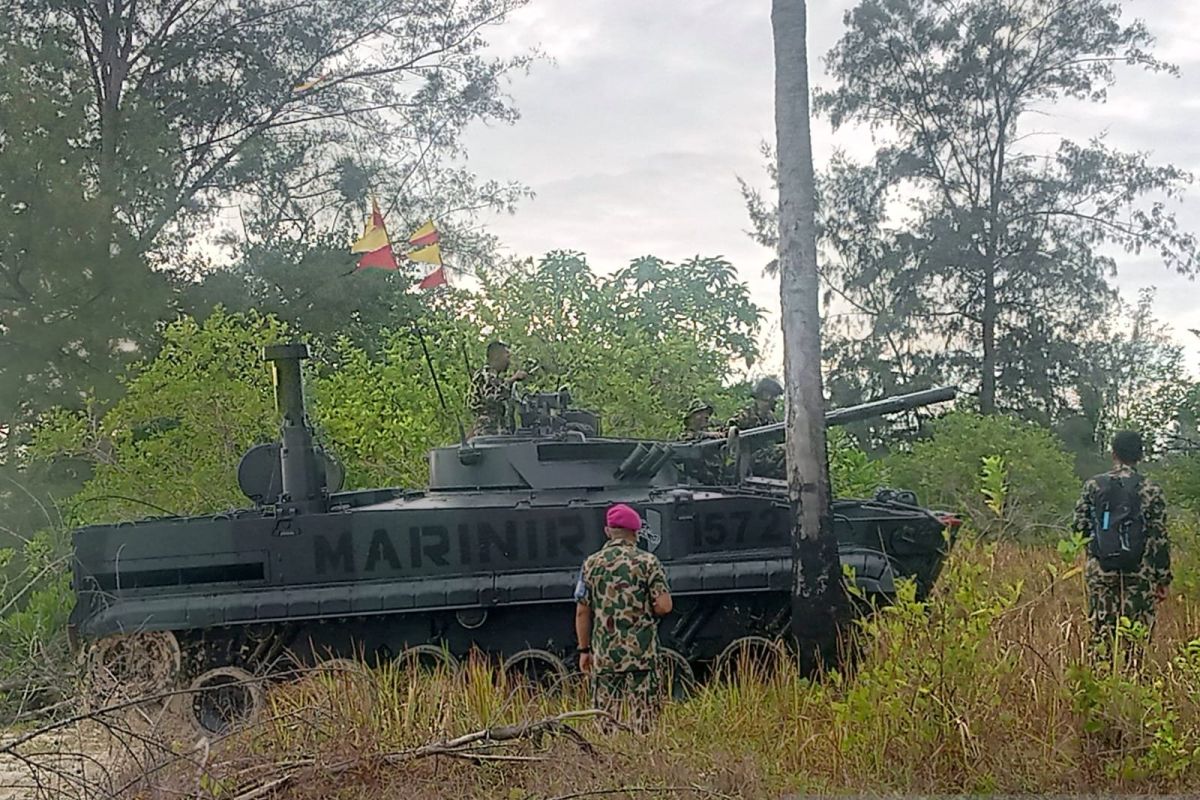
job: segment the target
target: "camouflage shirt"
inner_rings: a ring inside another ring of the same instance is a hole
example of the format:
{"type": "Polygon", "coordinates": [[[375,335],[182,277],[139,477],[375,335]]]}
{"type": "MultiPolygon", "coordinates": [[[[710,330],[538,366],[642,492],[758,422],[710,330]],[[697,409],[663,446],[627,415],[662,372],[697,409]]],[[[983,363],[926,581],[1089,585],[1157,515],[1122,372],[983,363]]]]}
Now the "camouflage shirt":
{"type": "Polygon", "coordinates": [[[485,365],[473,375],[469,395],[469,408],[475,419],[473,434],[499,434],[505,432],[507,412],[507,402],[511,394],[511,385],[491,366],[485,365]]]}
{"type": "Polygon", "coordinates": [[[695,430],[685,429],[678,435],[678,441],[683,442],[690,442],[722,438],[725,436],[724,432],[713,429],[695,430]]]}
{"type": "Polygon", "coordinates": [[[779,421],[773,411],[762,413],[753,402],[745,407],[729,420],[727,427],[736,427],[741,431],[774,423],[779,421]]]}
{"type": "MultiPolygon", "coordinates": [[[[1161,488],[1156,483],[1144,479],[1140,485],[1140,500],[1145,529],[1146,545],[1141,566],[1136,575],[1153,587],[1170,585],[1172,579],[1170,549],[1167,527],[1165,499],[1161,488]]],[[[1091,531],[1093,512],[1093,499],[1099,487],[1093,477],[1086,482],[1075,508],[1073,530],[1086,535],[1091,531]]],[[[1113,468],[1107,474],[1115,477],[1126,478],[1136,474],[1136,469],[1125,464],[1113,468]]],[[[1089,554],[1088,572],[1095,575],[1112,577],[1117,574],[1102,570],[1089,554]]]]}
{"type": "Polygon", "coordinates": [[[594,668],[598,673],[655,670],[657,661],[657,621],[652,610],[653,599],[669,591],[664,567],[655,555],[637,548],[636,543],[613,539],[584,562],[575,596],[577,602],[593,609],[592,646],[594,668]]]}

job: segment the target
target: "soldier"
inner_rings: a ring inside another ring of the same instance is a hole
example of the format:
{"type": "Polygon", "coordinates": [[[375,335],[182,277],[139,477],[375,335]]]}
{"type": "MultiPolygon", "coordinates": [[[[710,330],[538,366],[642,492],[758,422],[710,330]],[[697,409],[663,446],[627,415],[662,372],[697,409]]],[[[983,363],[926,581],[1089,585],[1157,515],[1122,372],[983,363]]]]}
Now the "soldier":
{"type": "Polygon", "coordinates": [[[486,354],[487,363],[473,375],[469,395],[469,407],[476,420],[471,435],[498,434],[506,432],[508,412],[507,407],[514,383],[524,380],[528,376],[525,371],[519,370],[509,377],[503,377],[511,362],[511,353],[507,344],[498,340],[488,343],[486,354]]]}
{"type": "MultiPolygon", "coordinates": [[[[1111,655],[1120,617],[1152,629],[1157,605],[1165,599],[1172,579],[1165,502],[1161,488],[1136,470],[1143,453],[1142,437],[1132,431],[1121,431],[1114,436],[1112,444],[1113,469],[1087,480],[1075,510],[1073,529],[1089,537],[1085,570],[1089,615],[1093,636],[1093,648],[1096,653],[1111,655]]],[[[1140,657],[1140,648],[1136,642],[1125,649],[1135,664],[1140,657]]]]}
{"type": "MultiPolygon", "coordinates": [[[[752,402],[746,406],[734,417],[729,420],[728,426],[744,430],[778,422],[776,408],[779,398],[783,393],[783,387],[774,377],[763,377],[756,382],[751,392],[752,402]]],[[[786,454],[782,445],[775,445],[755,451],[752,458],[752,470],[757,476],[781,479],[786,478],[786,454]]]]}
{"type": "Polygon", "coordinates": [[[744,430],[777,422],[776,409],[779,397],[783,394],[783,388],[777,380],[771,377],[764,377],[756,382],[751,393],[752,402],[746,406],[735,416],[729,420],[728,426],[744,430]]]}
{"type": "Polygon", "coordinates": [[[593,705],[632,725],[639,732],[646,732],[656,715],[661,701],[657,641],[657,618],[669,614],[673,606],[664,569],[657,557],[636,547],[642,519],[629,505],[617,504],[607,509],[605,532],[608,541],[600,550],[588,557],[582,568],[575,593],[577,604],[575,622],[581,671],[592,676],[593,705]]]}
{"type": "Polygon", "coordinates": [[[713,412],[713,406],[700,398],[695,398],[684,412],[683,419],[684,428],[678,437],[679,441],[698,441],[706,439],[724,438],[725,434],[710,427],[710,419],[713,412]]]}

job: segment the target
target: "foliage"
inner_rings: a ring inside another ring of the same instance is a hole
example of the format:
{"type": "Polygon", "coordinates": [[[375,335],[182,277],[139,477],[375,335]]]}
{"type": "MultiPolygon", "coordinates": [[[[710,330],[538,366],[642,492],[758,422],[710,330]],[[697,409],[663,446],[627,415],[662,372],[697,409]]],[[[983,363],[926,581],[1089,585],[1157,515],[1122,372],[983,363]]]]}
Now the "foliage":
{"type": "Polygon", "coordinates": [[[521,363],[537,362],[539,369],[531,381],[548,390],[567,384],[580,405],[601,411],[607,432],[673,439],[680,429],[680,416],[693,397],[704,397],[718,408],[717,418],[740,402],[727,387],[734,358],[753,364],[758,354],[753,338],[763,312],[749,300],[747,287],[736,281],[731,265],[721,259],[698,258],[675,265],[650,257],[635,260],[630,267],[606,279],[596,276],[581,254],[559,251],[536,263],[525,261],[499,276],[484,278],[482,294],[470,306],[470,315],[489,336],[496,336],[512,344],[521,363]]]}
{"type": "Polygon", "coordinates": [[[79,408],[87,386],[105,403],[118,391],[122,365],[150,356],[155,322],[169,317],[175,293],[167,278],[194,294],[196,274],[213,268],[200,244],[230,244],[244,269],[232,276],[265,295],[272,273],[263,262],[286,261],[292,249],[340,239],[342,247],[361,221],[368,193],[378,195],[394,229],[403,231],[436,216],[463,257],[491,251],[492,239],[468,224],[481,209],[508,210],[525,192],[520,186],[478,181],[463,166],[462,132],[474,121],[511,122],[517,115],[502,90],[504,80],[530,63],[528,54],[499,59],[487,54],[486,30],[504,21],[521,0],[440,0],[398,5],[388,0],[321,0],[300,4],[271,0],[247,4],[230,0],[172,3],[31,0],[5,4],[5,24],[0,34],[0,98],[5,98],[5,135],[0,138],[0,168],[5,176],[0,235],[0,420],[6,426],[57,403],[79,408]],[[237,207],[242,231],[231,234],[222,209],[237,207]]]}
{"type": "Polygon", "coordinates": [[[379,198],[396,241],[429,218],[437,218],[452,265],[471,270],[491,262],[495,240],[474,222],[481,211],[509,211],[528,192],[517,184],[478,179],[466,167],[461,133],[474,121],[509,123],[517,117],[502,85],[531,62],[531,55],[494,58],[485,36],[523,0],[428,0],[412,5],[380,0],[133,2],[25,0],[5,3],[0,34],[0,100],[5,108],[0,143],[0,514],[5,529],[28,532],[45,521],[25,500],[30,495],[46,506],[72,493],[88,475],[83,461],[52,470],[26,459],[31,429],[42,412],[59,406],[97,416],[122,394],[127,367],[153,358],[160,325],[182,311],[202,319],[217,304],[234,311],[254,309],[329,337],[346,333],[366,347],[380,327],[415,316],[405,292],[417,272],[351,274],[346,245],[361,223],[369,194],[379,198]]]}
{"type": "MultiPolygon", "coordinates": [[[[726,262],[702,258],[678,266],[645,258],[608,280],[597,278],[580,256],[554,254],[487,282],[479,296],[449,291],[430,299],[411,326],[377,330],[369,350],[349,336],[313,340],[308,382],[312,419],[320,440],[347,468],[347,486],[420,485],[426,481],[426,451],[459,438],[458,420],[468,427],[465,391],[469,380],[462,352],[470,341],[474,365],[481,364],[483,331],[511,342],[519,359],[541,364],[528,387],[552,390],[569,383],[578,405],[600,409],[609,433],[674,438],[680,428],[679,415],[694,395],[704,395],[732,411],[730,354],[748,347],[751,360],[758,312],[726,262]],[[441,410],[416,329],[422,329],[448,409],[441,410]]],[[[261,346],[293,334],[288,325],[252,310],[233,314],[218,307],[203,322],[185,317],[165,327],[159,355],[145,363],[127,380],[125,396],[108,411],[93,403],[84,411],[57,409],[44,416],[33,451],[46,460],[79,462],[93,475],[69,504],[68,524],[138,517],[153,511],[184,514],[210,513],[245,503],[235,481],[237,463],[248,447],[277,437],[269,372],[261,361],[261,346]]]]}
{"type": "Polygon", "coordinates": [[[827,435],[828,459],[833,497],[852,498],[868,498],[874,496],[876,490],[890,484],[890,470],[884,461],[871,458],[843,428],[828,428],[827,435]]]}
{"type": "MultiPolygon", "coordinates": [[[[838,154],[823,178],[819,195],[832,372],[867,395],[887,390],[890,383],[954,382],[979,388],[980,411],[1006,410],[1049,424],[1074,407],[1074,390],[1089,383],[1087,343],[1096,335],[1089,321],[1113,316],[1118,304],[1108,281],[1116,267],[1113,250],[1155,252],[1167,266],[1189,274],[1197,269],[1196,238],[1180,229],[1166,202],[1185,188],[1191,177],[1179,168],[1150,164],[1145,154],[1119,152],[1100,138],[1083,144],[1028,136],[1032,117],[1061,100],[1102,101],[1120,62],[1169,73],[1175,69],[1150,55],[1151,38],[1142,22],[1122,23],[1120,4],[1104,0],[1015,2],[914,0],[863,0],[845,15],[846,33],[826,57],[833,87],[816,93],[815,104],[836,126],[863,125],[877,137],[874,159],[859,165],[838,154]]],[[[748,189],[749,210],[760,242],[774,239],[770,207],[748,189]]]]}
{"type": "Polygon", "coordinates": [[[1157,467],[1155,476],[1160,482],[1170,503],[1183,507],[1195,512],[1200,512],[1200,452],[1186,455],[1173,456],[1157,467]]]}
{"type": "Polygon", "coordinates": [[[319,438],[347,468],[347,486],[419,486],[427,482],[426,452],[432,448],[457,440],[460,433],[454,420],[470,425],[464,414],[467,374],[457,348],[463,337],[477,335],[468,325],[459,324],[457,334],[452,320],[440,319],[433,325],[427,342],[450,413],[442,411],[416,335],[411,330],[389,331],[377,345],[378,354],[374,356],[342,336],[323,358],[323,362],[311,385],[311,411],[319,438]]]}
{"type": "Polygon", "coordinates": [[[75,687],[75,664],[64,633],[74,596],[71,589],[69,540],[61,528],[47,527],[25,541],[18,552],[11,548],[0,549],[0,563],[5,577],[0,584],[0,680],[0,715],[10,718],[69,699],[75,687]]]}
{"type": "Polygon", "coordinates": [[[1097,329],[1084,348],[1078,392],[1081,411],[1093,429],[1097,452],[1106,453],[1113,434],[1120,429],[1135,429],[1143,435],[1148,456],[1162,453],[1179,431],[1179,416],[1184,412],[1193,383],[1189,380],[1183,361],[1183,348],[1172,337],[1171,330],[1156,320],[1152,312],[1155,291],[1148,289],[1141,292],[1136,307],[1122,304],[1097,322],[1097,329]]]}
{"type": "Polygon", "coordinates": [[[136,357],[135,344],[153,335],[153,323],[167,306],[167,282],[128,254],[130,242],[122,237],[104,270],[90,259],[105,225],[106,207],[89,188],[94,184],[95,155],[89,145],[90,111],[88,84],[70,47],[51,26],[21,38],[11,26],[14,3],[5,4],[5,25],[0,27],[0,96],[5,108],[0,147],[0,311],[0,427],[5,427],[7,444],[25,443],[19,425],[40,410],[56,404],[78,405],[84,386],[92,386],[105,398],[117,390],[120,371],[136,357]]]}
{"type": "Polygon", "coordinates": [[[997,517],[1003,516],[1005,503],[1007,498],[1008,471],[1003,456],[997,455],[991,455],[982,457],[982,468],[980,472],[980,491],[983,496],[985,506],[997,517]]]}
{"type": "Polygon", "coordinates": [[[227,267],[207,273],[201,281],[185,286],[180,298],[186,312],[202,321],[217,305],[231,312],[255,311],[270,315],[318,340],[331,341],[343,336],[374,353],[375,346],[386,336],[386,330],[410,322],[421,314],[421,298],[410,292],[416,273],[410,265],[396,271],[354,268],[358,256],[349,253],[344,234],[332,232],[299,239],[282,237],[240,244],[236,260],[227,267]]]}
{"type": "Polygon", "coordinates": [[[283,339],[287,330],[282,324],[253,312],[233,316],[218,310],[202,324],[186,317],[164,328],[159,354],[128,380],[124,397],[108,411],[102,413],[94,403],[81,412],[59,409],[49,413],[34,439],[34,452],[46,458],[79,458],[93,465],[94,475],[69,503],[68,522],[73,525],[100,519],[136,518],[153,512],[183,514],[219,511],[245,503],[236,484],[236,465],[251,445],[276,438],[271,375],[261,359],[261,346],[283,339]]]}
{"type": "MultiPolygon", "coordinates": [[[[1053,548],[967,540],[952,556],[932,598],[918,602],[910,584],[902,587],[896,602],[857,625],[863,653],[852,674],[828,673],[815,681],[801,677],[789,663],[771,671],[747,663],[732,680],[710,679],[684,701],[671,703],[646,737],[604,732],[586,722],[575,729],[596,744],[597,754],[582,753],[576,744],[547,740],[535,749],[508,748],[504,753],[533,757],[481,766],[449,759],[435,771],[403,760],[353,771],[353,781],[317,774],[288,788],[297,799],[437,794],[468,798],[546,798],[585,792],[619,795],[624,786],[652,796],[658,786],[663,796],[736,797],[854,794],[1193,794],[1200,787],[1200,642],[1194,641],[1195,596],[1185,594],[1165,605],[1142,673],[1117,673],[1084,661],[1080,634],[1084,602],[1082,580],[1051,575],[1043,566],[1055,558],[1053,548]]],[[[443,671],[413,675],[386,666],[342,681],[317,676],[284,686],[272,693],[263,725],[231,741],[217,744],[205,767],[213,783],[237,780],[251,764],[267,771],[285,763],[342,764],[378,752],[400,752],[483,728],[535,720],[590,705],[584,681],[572,681],[559,692],[538,692],[480,658],[471,658],[455,676],[443,671]]],[[[181,761],[163,787],[182,791],[196,783],[196,766],[181,761]]]]}
{"type": "Polygon", "coordinates": [[[969,515],[985,533],[1021,535],[1044,534],[1067,522],[1080,486],[1073,472],[1071,461],[1052,434],[1036,425],[1005,416],[986,417],[957,411],[931,423],[931,437],[887,459],[896,484],[916,490],[923,503],[933,506],[948,506],[969,515]],[[1002,515],[991,510],[984,489],[1002,499],[1002,515]],[[985,459],[998,459],[990,472],[980,471],[985,459]]]}

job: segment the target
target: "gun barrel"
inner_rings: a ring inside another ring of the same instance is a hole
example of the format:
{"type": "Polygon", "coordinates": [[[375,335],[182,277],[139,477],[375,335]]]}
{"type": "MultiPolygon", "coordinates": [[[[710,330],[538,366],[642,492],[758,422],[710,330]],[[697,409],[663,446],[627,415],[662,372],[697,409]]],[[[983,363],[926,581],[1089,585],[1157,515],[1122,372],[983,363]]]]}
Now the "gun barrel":
{"type": "MultiPolygon", "coordinates": [[[[837,409],[826,413],[825,420],[827,426],[842,425],[853,422],[955,399],[958,390],[955,386],[928,389],[837,409]]],[[[778,422],[738,432],[742,447],[764,446],[784,441],[786,434],[786,422],[778,422]]],[[[700,451],[707,451],[724,446],[725,440],[708,440],[689,446],[700,451]]]]}
{"type": "Polygon", "coordinates": [[[938,387],[896,396],[831,411],[825,415],[826,426],[840,425],[877,416],[899,412],[954,399],[957,394],[957,387],[938,387]]]}

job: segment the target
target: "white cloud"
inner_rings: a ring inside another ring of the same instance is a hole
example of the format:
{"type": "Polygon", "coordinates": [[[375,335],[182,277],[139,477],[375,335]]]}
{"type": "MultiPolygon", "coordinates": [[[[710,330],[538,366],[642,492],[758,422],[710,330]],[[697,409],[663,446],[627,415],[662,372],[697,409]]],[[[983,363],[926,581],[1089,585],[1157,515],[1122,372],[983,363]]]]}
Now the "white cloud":
{"type": "MultiPolygon", "coordinates": [[[[751,284],[756,301],[773,309],[778,305],[776,286],[760,272],[771,255],[745,235],[749,223],[735,181],[738,175],[767,188],[758,143],[773,138],[773,66],[769,0],[535,0],[494,36],[499,51],[515,52],[538,44],[557,64],[539,64],[510,88],[523,117],[513,128],[474,128],[468,137],[473,167],[486,177],[522,179],[538,194],[514,215],[497,217],[490,224],[513,255],[536,255],[558,248],[584,251],[597,269],[612,270],[647,252],[676,261],[697,254],[727,256],[751,284]]],[[[1200,4],[1187,0],[1157,0],[1133,5],[1159,40],[1156,54],[1181,66],[1182,79],[1123,69],[1106,105],[1082,104],[1057,108],[1038,128],[1081,140],[1105,131],[1116,147],[1151,151],[1156,159],[1200,173],[1200,141],[1190,125],[1200,104],[1194,85],[1200,70],[1200,4]]],[[[1157,312],[1177,329],[1196,366],[1200,364],[1200,340],[1185,331],[1200,326],[1198,284],[1173,274],[1146,254],[1122,258],[1118,284],[1131,298],[1142,285],[1159,286],[1157,312]]],[[[809,59],[816,85],[822,83],[821,58],[841,34],[843,12],[854,4],[848,0],[809,4],[809,59]]],[[[854,153],[869,152],[869,139],[861,130],[832,132],[824,121],[814,123],[814,156],[821,163],[837,145],[854,153]]],[[[1177,210],[1187,229],[1200,232],[1200,189],[1193,189],[1177,210]]]]}

